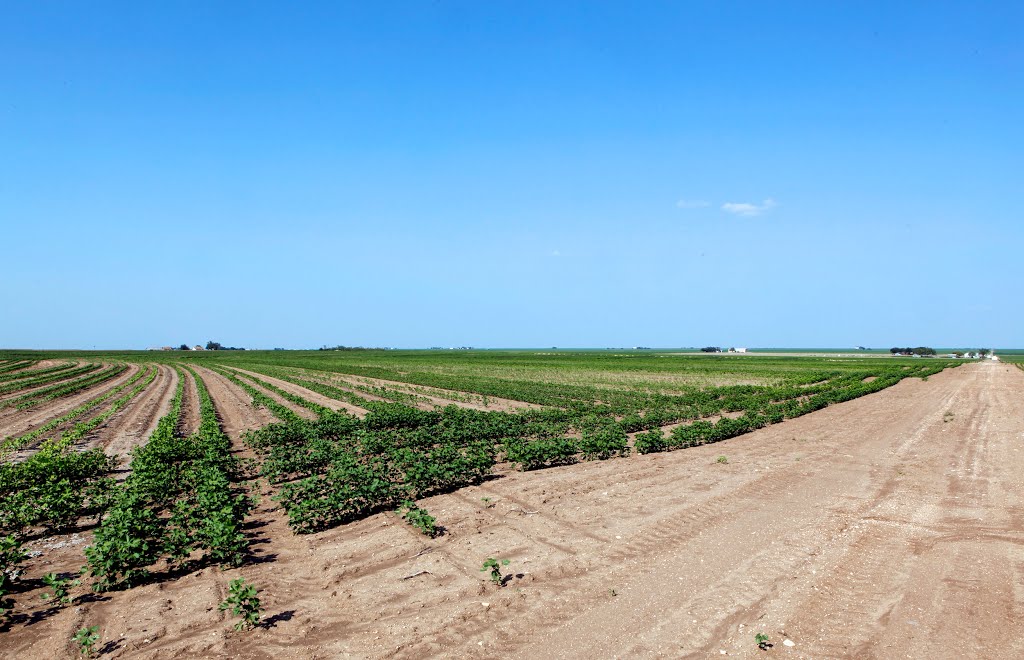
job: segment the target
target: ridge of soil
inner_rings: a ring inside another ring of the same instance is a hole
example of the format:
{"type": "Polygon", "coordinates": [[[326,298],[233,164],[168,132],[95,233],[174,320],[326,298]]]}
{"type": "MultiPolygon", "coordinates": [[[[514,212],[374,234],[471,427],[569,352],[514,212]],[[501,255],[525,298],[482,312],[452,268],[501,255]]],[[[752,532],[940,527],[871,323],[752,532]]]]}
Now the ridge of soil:
{"type": "MultiPolygon", "coordinates": [[[[429,540],[389,512],[306,537],[291,535],[273,501],[264,497],[252,526],[260,535],[260,562],[229,571],[209,569],[52,611],[39,598],[42,588],[16,594],[17,607],[34,621],[4,633],[4,657],[49,658],[73,655],[69,638],[82,625],[98,625],[111,658],[331,658],[510,657],[539,658],[763,656],[753,636],[765,632],[774,646],[770,653],[795,657],[1022,657],[1024,638],[1018,633],[1024,602],[1024,372],[1001,364],[972,364],[891,388],[712,445],[673,452],[503,475],[475,487],[419,501],[448,532],[429,540]],[[231,631],[232,618],[216,610],[234,577],[244,577],[261,591],[266,626],[244,634],[231,631]],[[506,587],[491,585],[479,570],[487,556],[510,560],[506,587]]],[[[32,561],[27,579],[78,568],[86,535],[32,542],[43,554],[32,561]]],[[[233,438],[259,417],[220,377],[202,374],[233,438]]]]}

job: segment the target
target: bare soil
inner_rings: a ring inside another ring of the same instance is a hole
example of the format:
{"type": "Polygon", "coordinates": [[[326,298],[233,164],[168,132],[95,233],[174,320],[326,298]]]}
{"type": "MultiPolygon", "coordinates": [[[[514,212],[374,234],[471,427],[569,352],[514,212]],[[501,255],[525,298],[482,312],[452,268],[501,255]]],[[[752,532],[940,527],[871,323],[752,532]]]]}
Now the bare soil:
{"type": "MultiPolygon", "coordinates": [[[[16,595],[17,609],[28,618],[0,637],[0,656],[15,658],[73,658],[70,636],[82,625],[100,625],[106,658],[357,658],[484,657],[560,658],[768,656],[755,645],[754,634],[769,635],[772,655],[811,658],[858,657],[1001,658],[1024,657],[1024,487],[1024,372],[1005,364],[971,364],[921,380],[910,378],[889,389],[714,445],[661,454],[575,465],[529,473],[508,472],[477,487],[421,501],[448,533],[429,540],[389,513],[314,535],[292,536],[271,499],[264,498],[254,518],[259,562],[230,572],[211,569],[51,611],[35,589],[16,595]],[[259,587],[266,613],[266,626],[244,634],[231,631],[232,618],[217,610],[230,580],[241,575],[259,587]],[[510,560],[505,587],[492,585],[479,570],[487,556],[510,560]]],[[[33,560],[27,577],[34,580],[48,570],[72,571],[80,567],[88,534],[33,543],[43,554],[33,560]]],[[[232,437],[259,417],[221,378],[203,373],[232,437]]]]}

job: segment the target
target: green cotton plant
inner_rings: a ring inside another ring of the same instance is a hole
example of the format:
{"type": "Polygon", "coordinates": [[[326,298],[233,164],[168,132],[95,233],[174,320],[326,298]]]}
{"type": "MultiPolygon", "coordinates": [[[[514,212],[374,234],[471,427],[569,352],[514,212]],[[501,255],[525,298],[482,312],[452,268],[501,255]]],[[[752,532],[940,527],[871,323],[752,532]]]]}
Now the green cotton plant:
{"type": "Polygon", "coordinates": [[[498,586],[503,586],[504,582],[504,577],[501,573],[500,566],[506,566],[510,564],[510,559],[499,560],[490,556],[482,565],[481,572],[489,572],[489,578],[491,582],[498,586]]]}
{"type": "Polygon", "coordinates": [[[80,585],[80,580],[71,580],[71,578],[61,577],[53,572],[45,574],[42,579],[45,584],[52,589],[52,593],[45,593],[41,595],[41,599],[50,601],[61,607],[71,604],[74,600],[70,596],[70,589],[80,585]]]}
{"type": "Polygon", "coordinates": [[[440,530],[436,524],[436,519],[425,510],[419,507],[414,502],[406,500],[402,503],[397,512],[404,520],[430,538],[434,538],[439,535],[440,530]]]}
{"type": "Polygon", "coordinates": [[[237,631],[253,629],[258,623],[262,614],[261,602],[256,587],[246,583],[242,577],[231,581],[229,588],[229,596],[218,606],[221,611],[230,609],[235,616],[240,616],[241,620],[235,624],[234,629],[237,631]]]}
{"type": "Polygon", "coordinates": [[[79,646],[80,654],[87,658],[91,658],[95,656],[95,644],[100,640],[99,628],[98,624],[92,626],[84,627],[78,630],[72,639],[79,646]]]}

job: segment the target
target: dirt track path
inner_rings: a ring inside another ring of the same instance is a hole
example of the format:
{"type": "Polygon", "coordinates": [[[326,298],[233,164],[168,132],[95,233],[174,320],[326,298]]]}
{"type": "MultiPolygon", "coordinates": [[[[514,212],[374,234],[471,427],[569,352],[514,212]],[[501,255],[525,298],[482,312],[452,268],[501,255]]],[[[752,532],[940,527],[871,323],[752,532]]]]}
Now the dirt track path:
{"type": "MultiPolygon", "coordinates": [[[[48,617],[5,633],[6,648],[19,657],[56,657],[81,621],[99,624],[116,646],[110,657],[369,658],[468,657],[574,658],[767,656],[754,643],[754,634],[764,631],[775,645],[770,654],[797,657],[1022,657],[1024,648],[1018,625],[1024,616],[1024,372],[1001,364],[974,364],[921,380],[909,379],[890,389],[714,445],[659,455],[589,463],[530,473],[513,473],[472,488],[420,502],[449,532],[430,541],[388,513],[311,536],[291,536],[280,530],[280,512],[262,512],[268,541],[259,548],[266,561],[234,571],[205,570],[173,582],[145,586],[48,617]],[[259,587],[272,626],[241,635],[215,610],[229,579],[242,575],[259,587]],[[511,581],[501,589],[487,583],[478,569],[487,556],[510,559],[511,581]]],[[[43,555],[30,576],[52,569],[43,555]]],[[[18,600],[39,603],[34,591],[18,600]]]]}

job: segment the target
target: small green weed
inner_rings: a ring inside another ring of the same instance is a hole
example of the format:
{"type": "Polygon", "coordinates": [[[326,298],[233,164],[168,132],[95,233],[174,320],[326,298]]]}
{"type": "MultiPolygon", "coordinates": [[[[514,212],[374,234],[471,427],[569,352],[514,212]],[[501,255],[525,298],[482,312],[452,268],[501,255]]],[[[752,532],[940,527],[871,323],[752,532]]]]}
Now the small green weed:
{"type": "Polygon", "coordinates": [[[436,524],[436,519],[427,512],[427,510],[420,508],[412,501],[404,501],[397,511],[397,513],[412,526],[417,528],[425,535],[433,539],[440,534],[441,530],[436,524]]]}
{"type": "Polygon", "coordinates": [[[490,556],[483,564],[480,572],[485,572],[490,571],[489,579],[495,584],[502,587],[505,578],[501,575],[500,566],[507,566],[511,562],[507,559],[503,560],[498,560],[490,556]]]}
{"type": "Polygon", "coordinates": [[[759,633],[755,635],[755,641],[758,647],[762,650],[767,650],[773,646],[770,642],[769,636],[763,633],[759,633]]]}
{"type": "Polygon", "coordinates": [[[41,599],[52,601],[60,607],[70,604],[74,600],[69,596],[70,588],[75,587],[80,585],[80,580],[73,581],[69,578],[60,578],[57,573],[50,572],[42,578],[43,582],[52,589],[52,593],[45,593],[41,595],[41,599]]]}
{"type": "Polygon", "coordinates": [[[81,655],[90,658],[95,657],[95,645],[100,639],[98,624],[92,626],[84,627],[78,630],[72,639],[76,643],[78,644],[81,655]]]}
{"type": "Polygon", "coordinates": [[[246,583],[242,577],[231,581],[229,595],[218,607],[222,611],[230,608],[233,614],[243,618],[233,626],[236,631],[255,628],[260,619],[262,610],[255,586],[246,583]]]}
{"type": "Polygon", "coordinates": [[[727,464],[728,462],[728,458],[723,455],[718,457],[716,462],[719,464],[727,464]]]}

